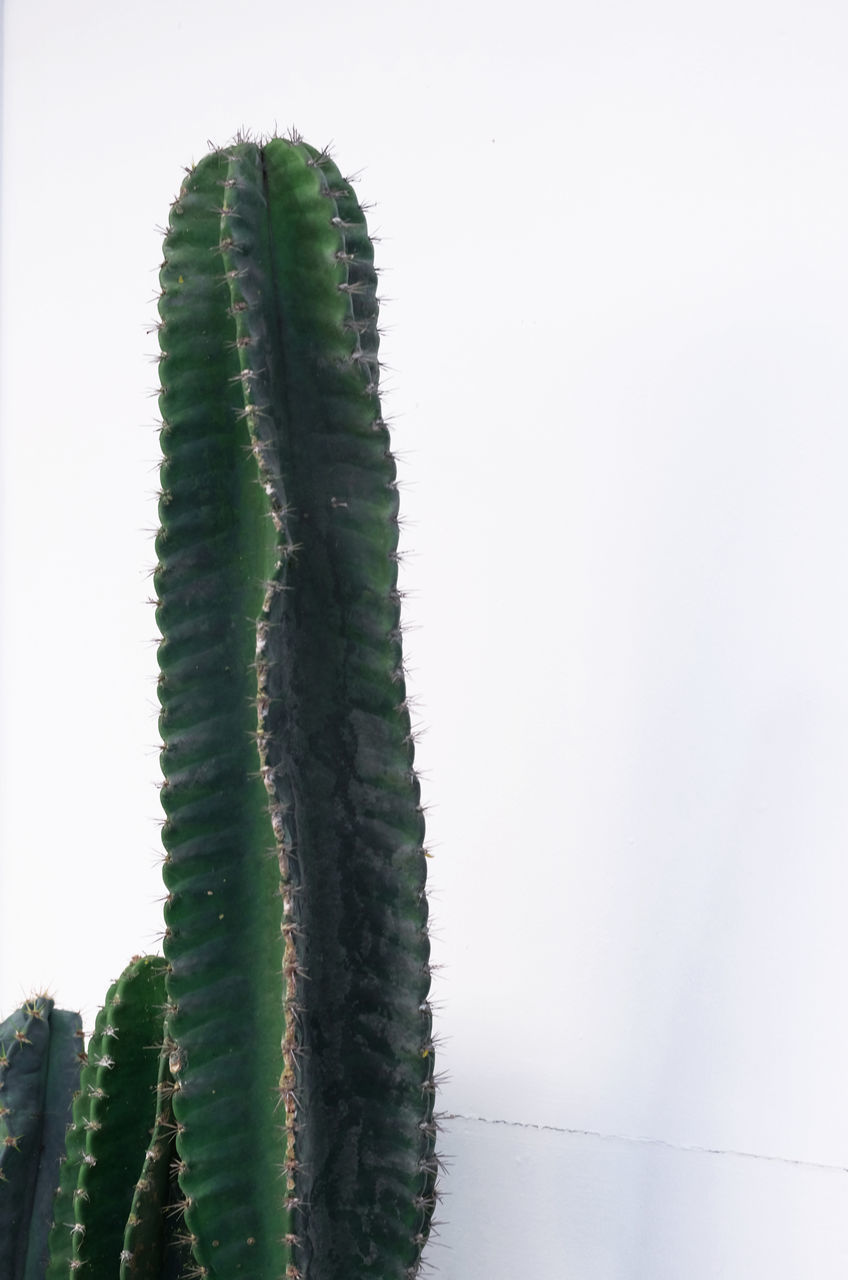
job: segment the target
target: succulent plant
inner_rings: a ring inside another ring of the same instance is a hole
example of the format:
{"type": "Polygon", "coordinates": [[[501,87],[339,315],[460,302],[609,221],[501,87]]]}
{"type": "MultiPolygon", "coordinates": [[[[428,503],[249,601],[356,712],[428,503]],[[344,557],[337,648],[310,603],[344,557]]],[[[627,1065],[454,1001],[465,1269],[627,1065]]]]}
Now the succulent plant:
{"type": "Polygon", "coordinates": [[[41,1280],[46,1269],[48,1233],[53,1219],[53,1196],[65,1147],[65,1130],[70,1120],[71,1101],[77,1085],[83,1048],[80,1015],[54,1009],[54,1000],[43,994],[32,998],[0,1024],[0,1275],[18,1280],[41,1280]]]}
{"type": "Polygon", "coordinates": [[[363,210],[329,155],[293,137],[258,143],[240,139],[190,168],[171,212],[160,279],[162,466],[157,572],[166,900],[164,960],[137,960],[106,998],[76,1100],[50,1244],[49,1280],[63,1279],[91,1260],[91,1275],[237,1277],[253,1280],[399,1280],[416,1275],[435,1201],[434,1085],[424,831],[401,648],[396,469],[379,399],[376,273],[363,210]]]}
{"type": "MultiPolygon", "coordinates": [[[[139,1218],[137,1186],[147,1175],[148,1154],[158,1145],[150,1130],[160,1127],[169,1101],[156,1095],[162,1049],[162,1010],[164,1002],[164,966],[160,957],[136,957],[108,991],[87,1048],[66,1139],[66,1157],[60,1171],[50,1235],[50,1262],[46,1273],[49,1280],[63,1280],[85,1267],[85,1273],[103,1277],[118,1274],[128,1220],[139,1218]]],[[[159,1242],[156,1269],[145,1274],[160,1276],[164,1245],[166,1190],[150,1208],[147,1222],[135,1224],[137,1235],[146,1226],[159,1242]]],[[[168,1146],[158,1141],[164,1155],[168,1146]]],[[[155,1254],[148,1243],[146,1253],[155,1254]]]]}

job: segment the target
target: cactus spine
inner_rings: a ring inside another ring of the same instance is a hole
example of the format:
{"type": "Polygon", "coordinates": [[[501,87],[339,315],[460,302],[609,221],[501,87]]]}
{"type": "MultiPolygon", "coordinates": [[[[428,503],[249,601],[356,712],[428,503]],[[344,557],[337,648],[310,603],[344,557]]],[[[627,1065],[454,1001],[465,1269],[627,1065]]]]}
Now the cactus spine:
{"type": "Polygon", "coordinates": [[[368,1280],[407,1280],[417,1274],[435,1199],[434,1088],[423,820],[405,689],[397,579],[398,511],[395,465],[379,403],[376,274],[363,211],[333,161],[300,140],[275,138],[261,146],[241,139],[190,169],[171,211],[162,265],[160,311],[162,443],[158,599],[166,902],[164,960],[137,959],[112,989],[97,1024],[76,1098],[54,1213],[47,1280],[69,1280],[81,1268],[127,1280],[368,1280]]]}

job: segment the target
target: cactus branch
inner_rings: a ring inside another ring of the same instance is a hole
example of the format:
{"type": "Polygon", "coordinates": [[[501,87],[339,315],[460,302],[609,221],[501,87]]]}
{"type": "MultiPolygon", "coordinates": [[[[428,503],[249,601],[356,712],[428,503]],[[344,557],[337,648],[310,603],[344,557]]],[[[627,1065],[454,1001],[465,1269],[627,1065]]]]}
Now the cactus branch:
{"type": "Polygon", "coordinates": [[[9,1280],[42,1280],[47,1262],[48,1234],[52,1220],[54,1192],[59,1175],[59,1163],[65,1148],[65,1132],[80,1071],[81,1022],[78,1014],[55,1010],[53,1000],[40,994],[28,1001],[0,1025],[0,1275],[9,1280]]]}

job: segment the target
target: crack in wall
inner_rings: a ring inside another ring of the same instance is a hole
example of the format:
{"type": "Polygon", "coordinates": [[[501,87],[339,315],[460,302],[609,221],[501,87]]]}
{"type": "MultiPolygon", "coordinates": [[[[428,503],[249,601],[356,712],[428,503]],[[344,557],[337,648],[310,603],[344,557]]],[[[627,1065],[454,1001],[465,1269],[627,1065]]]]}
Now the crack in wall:
{"type": "Polygon", "coordinates": [[[848,1172],[848,1167],[825,1162],[812,1161],[784,1156],[729,1149],[714,1148],[692,1144],[679,1144],[661,1138],[638,1137],[578,1128],[570,1128],[545,1124],[505,1120],[465,1113],[446,1112],[440,1115],[441,1121],[463,1120],[543,1132],[552,1132],[571,1136],[592,1137],[607,1141],[616,1141],[639,1145],[659,1147],[675,1151],[716,1156],[726,1156],[792,1166],[801,1168],[843,1173],[848,1172]]]}

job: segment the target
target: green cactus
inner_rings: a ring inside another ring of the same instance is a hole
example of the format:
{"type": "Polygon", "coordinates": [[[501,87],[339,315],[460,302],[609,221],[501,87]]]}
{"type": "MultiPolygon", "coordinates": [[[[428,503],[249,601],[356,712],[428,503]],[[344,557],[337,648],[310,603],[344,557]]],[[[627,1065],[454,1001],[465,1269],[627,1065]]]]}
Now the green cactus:
{"type": "Polygon", "coordinates": [[[52,999],[41,994],[28,1001],[0,1025],[0,1274],[7,1280],[40,1280],[46,1270],[48,1234],[53,1215],[53,1196],[65,1147],[65,1132],[78,1079],[83,1048],[80,1015],[56,1010],[52,999]]]}
{"type": "Polygon", "coordinates": [[[109,990],[90,1039],[66,1140],[66,1158],[61,1170],[50,1239],[50,1264],[47,1270],[47,1280],[63,1280],[84,1266],[90,1274],[105,1275],[117,1270],[127,1221],[158,1109],[156,1090],[162,1041],[162,1019],[165,996],[163,961],[157,957],[136,958],[109,990]]]}
{"type": "Polygon", "coordinates": [[[92,1275],[167,1280],[180,1274],[217,1280],[404,1280],[417,1274],[435,1200],[434,1086],[424,832],[401,650],[396,471],[379,401],[376,278],[364,214],[334,162],[296,137],[261,144],[240,140],[190,169],[171,211],[161,274],[162,487],[157,569],[166,900],[163,964],[150,956],[135,962],[111,991],[97,1025],[74,1109],[50,1239],[49,1280],[67,1280],[86,1263],[92,1275]]]}
{"type": "Polygon", "coordinates": [[[188,1226],[198,1265],[209,1276],[404,1276],[414,1271],[430,1217],[433,1190],[432,1067],[423,823],[404,688],[397,585],[398,504],[393,461],[378,399],[376,279],[364,215],[330,158],[301,143],[275,139],[263,147],[244,142],[209,156],[190,173],[172,210],[161,279],[163,448],[159,600],[166,865],[167,1033],[181,1059],[180,1091],[173,1098],[188,1226]]]}

